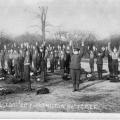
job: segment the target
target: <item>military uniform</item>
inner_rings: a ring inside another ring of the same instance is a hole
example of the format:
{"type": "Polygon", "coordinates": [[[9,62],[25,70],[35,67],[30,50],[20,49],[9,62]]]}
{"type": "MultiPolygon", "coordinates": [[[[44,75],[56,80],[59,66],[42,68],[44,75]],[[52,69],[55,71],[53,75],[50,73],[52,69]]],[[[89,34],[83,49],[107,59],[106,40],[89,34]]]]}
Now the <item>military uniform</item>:
{"type": "Polygon", "coordinates": [[[101,79],[102,79],[102,73],[103,63],[103,59],[105,55],[105,51],[98,51],[96,52],[97,62],[96,60],[98,74],[98,78],[101,79]]]}
{"type": "Polygon", "coordinates": [[[54,61],[55,63],[54,66],[56,70],[58,66],[58,54],[56,50],[55,52],[55,61],[54,61]]]}
{"type": "Polygon", "coordinates": [[[9,74],[12,74],[13,68],[12,57],[12,53],[10,53],[8,57],[7,63],[8,65],[8,70],[9,74]]]}
{"type": "Polygon", "coordinates": [[[54,65],[55,61],[54,56],[54,52],[52,50],[50,57],[50,67],[52,74],[54,71],[54,65]]]}
{"type": "Polygon", "coordinates": [[[14,52],[14,66],[15,76],[18,80],[19,76],[19,59],[18,52],[14,52]]]}
{"type": "Polygon", "coordinates": [[[70,72],[70,62],[71,60],[70,53],[68,52],[65,53],[65,59],[66,57],[65,62],[65,71],[68,75],[70,72]]]}
{"type": "Polygon", "coordinates": [[[26,51],[26,54],[24,62],[24,79],[27,83],[28,81],[28,90],[31,90],[31,86],[30,73],[30,55],[29,51],[26,51]]]}
{"type": "Polygon", "coordinates": [[[63,80],[64,74],[65,70],[64,72],[65,68],[65,55],[64,51],[61,51],[60,58],[60,64],[61,76],[63,80]]]}
{"type": "Polygon", "coordinates": [[[1,52],[1,65],[2,69],[5,69],[5,51],[3,49],[1,52]]]}
{"type": "Polygon", "coordinates": [[[112,58],[112,71],[113,69],[112,73],[113,71],[113,76],[118,76],[118,59],[120,52],[120,48],[119,46],[119,50],[115,52],[112,51],[110,47],[110,45],[108,45],[108,49],[112,58]]]}
{"type": "MultiPolygon", "coordinates": [[[[74,90],[72,91],[77,91],[79,89],[79,85],[81,72],[81,66],[80,61],[81,63],[81,58],[83,57],[84,51],[84,47],[82,46],[80,50],[80,53],[76,54],[73,54],[72,51],[72,47],[70,47],[71,62],[70,64],[71,76],[73,82],[73,86],[74,90]]],[[[73,48],[76,49],[78,52],[79,50],[79,48],[73,48]]]]}
{"type": "Polygon", "coordinates": [[[36,50],[35,49],[33,56],[32,60],[33,58],[33,63],[34,69],[33,67],[34,71],[34,74],[37,75],[37,56],[38,54],[36,50]]]}
{"type": "Polygon", "coordinates": [[[46,63],[45,54],[46,46],[44,44],[43,49],[43,51],[41,59],[41,77],[44,82],[48,81],[46,79],[46,63]]]}
{"type": "Polygon", "coordinates": [[[24,78],[24,56],[22,51],[19,56],[19,70],[20,80],[23,80],[24,78]]]}
{"type": "Polygon", "coordinates": [[[94,72],[94,56],[95,58],[94,54],[95,54],[93,50],[89,50],[91,51],[88,51],[89,55],[89,63],[92,76],[94,72]]]}
{"type": "Polygon", "coordinates": [[[112,57],[109,52],[107,52],[108,60],[108,67],[110,75],[111,76],[113,76],[113,72],[112,63],[112,57]]]}

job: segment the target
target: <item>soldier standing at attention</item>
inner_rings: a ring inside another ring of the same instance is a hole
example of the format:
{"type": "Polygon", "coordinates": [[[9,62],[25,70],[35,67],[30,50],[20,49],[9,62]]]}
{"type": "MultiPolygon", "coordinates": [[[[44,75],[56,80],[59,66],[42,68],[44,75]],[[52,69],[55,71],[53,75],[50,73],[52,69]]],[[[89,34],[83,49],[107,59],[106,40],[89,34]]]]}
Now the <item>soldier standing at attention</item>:
{"type": "Polygon", "coordinates": [[[79,89],[79,84],[81,72],[81,63],[80,65],[81,61],[82,56],[83,58],[84,50],[84,42],[82,42],[82,44],[81,49],[77,48],[79,47],[74,47],[72,51],[72,41],[70,41],[70,48],[71,62],[70,64],[71,76],[73,83],[73,89],[74,87],[73,92],[76,91],[80,90],[79,89]],[[80,50],[80,54],[79,51],[79,49],[80,50]]]}
{"type": "Polygon", "coordinates": [[[110,54],[112,57],[112,63],[113,73],[113,77],[118,77],[118,59],[120,52],[120,45],[119,48],[118,52],[116,47],[114,47],[113,52],[110,47],[110,43],[108,43],[108,49],[110,53],[110,54]]]}

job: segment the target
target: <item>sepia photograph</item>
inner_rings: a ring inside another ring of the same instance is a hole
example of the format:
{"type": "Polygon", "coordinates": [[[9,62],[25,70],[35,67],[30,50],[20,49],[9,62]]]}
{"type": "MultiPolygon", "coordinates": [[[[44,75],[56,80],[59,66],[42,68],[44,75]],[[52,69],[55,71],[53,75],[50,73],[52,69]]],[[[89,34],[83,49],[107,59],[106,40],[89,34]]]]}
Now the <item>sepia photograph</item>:
{"type": "MultiPolygon", "coordinates": [[[[17,112],[17,113],[30,112],[28,116],[29,117],[35,113],[45,113],[40,116],[50,118],[49,112],[56,116],[58,113],[70,114],[71,118],[75,117],[79,114],[89,115],[85,113],[95,114],[96,113],[111,113],[113,114],[120,113],[120,0],[0,0],[0,113],[17,112]]],[[[10,118],[15,116],[13,114],[10,118]]],[[[60,116],[56,118],[62,117],[60,116]]]]}

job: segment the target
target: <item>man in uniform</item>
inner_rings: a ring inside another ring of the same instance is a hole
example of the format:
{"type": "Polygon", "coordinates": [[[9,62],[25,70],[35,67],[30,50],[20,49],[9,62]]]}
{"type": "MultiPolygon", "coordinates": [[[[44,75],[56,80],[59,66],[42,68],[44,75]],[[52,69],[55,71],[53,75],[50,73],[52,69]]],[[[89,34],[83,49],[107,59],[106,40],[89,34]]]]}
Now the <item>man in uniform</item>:
{"type": "Polygon", "coordinates": [[[23,75],[24,77],[23,73],[24,75],[24,55],[22,50],[20,50],[19,59],[19,68],[20,80],[23,80],[24,79],[23,75]]]}
{"type": "Polygon", "coordinates": [[[70,72],[70,62],[71,60],[69,48],[68,46],[67,49],[65,53],[65,59],[66,57],[65,62],[65,72],[67,73],[67,77],[70,72]]]}
{"type": "Polygon", "coordinates": [[[25,58],[24,63],[24,79],[27,83],[28,81],[28,90],[30,91],[31,90],[31,86],[30,73],[30,54],[28,49],[27,49],[25,58]]]}
{"type": "Polygon", "coordinates": [[[14,51],[13,55],[14,53],[14,66],[15,76],[18,81],[19,75],[19,52],[15,50],[14,51]]]}
{"type": "Polygon", "coordinates": [[[108,49],[108,47],[106,47],[106,54],[108,58],[108,63],[109,75],[111,77],[113,77],[113,73],[112,62],[112,57],[108,49]]]}
{"type": "Polygon", "coordinates": [[[45,53],[46,50],[45,41],[42,46],[43,48],[42,56],[41,61],[41,76],[43,81],[46,82],[47,81],[46,76],[46,66],[45,53]]]}
{"type": "Polygon", "coordinates": [[[94,72],[94,63],[95,53],[95,49],[96,49],[94,45],[90,50],[89,46],[88,45],[88,49],[89,59],[89,63],[92,76],[93,76],[94,72]]]}
{"type": "Polygon", "coordinates": [[[81,45],[80,54],[79,51],[79,47],[74,47],[72,51],[72,41],[70,41],[70,48],[71,62],[70,64],[71,76],[73,83],[73,89],[74,87],[73,92],[76,91],[80,90],[79,89],[79,83],[81,72],[81,66],[80,61],[81,63],[81,58],[83,57],[84,51],[84,42],[82,42],[82,47],[81,45]]]}
{"type": "Polygon", "coordinates": [[[96,54],[95,52],[97,59],[96,63],[97,65],[98,77],[100,81],[102,79],[102,75],[103,63],[103,59],[105,55],[105,49],[106,48],[102,47],[102,51],[100,50],[96,51],[96,54]]]}
{"type": "Polygon", "coordinates": [[[7,63],[8,65],[8,73],[12,75],[13,67],[12,59],[14,58],[12,58],[13,50],[12,48],[9,53],[7,54],[9,54],[8,57],[7,63]]]}
{"type": "Polygon", "coordinates": [[[112,67],[113,73],[113,77],[118,77],[118,59],[120,52],[120,47],[119,45],[119,49],[118,51],[116,47],[114,47],[113,51],[111,50],[110,43],[108,43],[108,49],[110,53],[110,54],[112,57],[112,67]]]}
{"type": "Polygon", "coordinates": [[[58,53],[56,49],[55,51],[55,62],[54,60],[55,64],[54,62],[55,71],[57,69],[58,65],[58,53]]]}
{"type": "Polygon", "coordinates": [[[37,61],[38,53],[36,49],[34,49],[34,52],[32,53],[34,53],[32,58],[33,60],[34,71],[34,75],[37,75],[37,61]]]}
{"type": "Polygon", "coordinates": [[[61,50],[60,59],[60,65],[61,75],[62,79],[64,79],[64,75],[65,63],[65,55],[64,51],[61,50]]]}
{"type": "Polygon", "coordinates": [[[54,63],[55,65],[54,53],[55,52],[51,51],[50,56],[50,68],[52,73],[54,73],[54,63]]]}
{"type": "Polygon", "coordinates": [[[5,69],[5,51],[3,50],[1,50],[1,65],[2,69],[5,69]]]}

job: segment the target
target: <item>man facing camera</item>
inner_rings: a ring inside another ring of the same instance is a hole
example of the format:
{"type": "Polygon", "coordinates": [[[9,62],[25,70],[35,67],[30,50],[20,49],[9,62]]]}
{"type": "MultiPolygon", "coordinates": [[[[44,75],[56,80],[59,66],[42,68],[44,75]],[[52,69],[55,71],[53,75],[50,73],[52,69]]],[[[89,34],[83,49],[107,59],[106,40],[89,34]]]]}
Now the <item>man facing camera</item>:
{"type": "Polygon", "coordinates": [[[72,41],[70,41],[70,48],[71,62],[70,64],[71,76],[73,83],[73,92],[76,91],[80,90],[79,89],[79,84],[81,72],[81,58],[83,57],[84,51],[84,42],[82,42],[82,44],[81,48],[77,47],[72,48],[72,41]]]}

